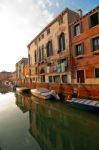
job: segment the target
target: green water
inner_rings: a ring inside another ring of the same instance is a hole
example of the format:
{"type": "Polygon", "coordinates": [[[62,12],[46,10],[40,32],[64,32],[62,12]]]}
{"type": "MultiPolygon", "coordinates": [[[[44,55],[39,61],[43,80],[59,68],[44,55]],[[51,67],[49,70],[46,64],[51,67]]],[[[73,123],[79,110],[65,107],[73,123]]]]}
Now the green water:
{"type": "Polygon", "coordinates": [[[0,144],[1,150],[99,150],[99,114],[93,113],[72,108],[69,106],[61,102],[49,101],[43,101],[34,97],[30,96],[17,94],[13,93],[8,93],[4,94],[0,94],[0,144]]]}

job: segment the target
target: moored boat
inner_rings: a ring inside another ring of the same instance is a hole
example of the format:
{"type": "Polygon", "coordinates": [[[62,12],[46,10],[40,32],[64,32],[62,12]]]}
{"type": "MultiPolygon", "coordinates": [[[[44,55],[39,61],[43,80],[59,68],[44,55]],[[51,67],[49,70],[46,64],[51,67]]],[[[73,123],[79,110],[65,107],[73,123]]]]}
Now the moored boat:
{"type": "Polygon", "coordinates": [[[84,110],[92,111],[95,112],[99,112],[99,101],[87,99],[80,99],[74,98],[71,100],[65,100],[65,102],[69,104],[73,107],[78,108],[84,110]]]}
{"type": "Polygon", "coordinates": [[[16,91],[22,93],[26,93],[30,92],[30,88],[24,87],[16,87],[16,91]]]}
{"type": "Polygon", "coordinates": [[[35,96],[39,98],[47,100],[48,99],[54,98],[58,100],[60,100],[60,98],[57,93],[53,90],[49,90],[45,88],[39,88],[37,89],[31,89],[31,93],[35,96]]]}

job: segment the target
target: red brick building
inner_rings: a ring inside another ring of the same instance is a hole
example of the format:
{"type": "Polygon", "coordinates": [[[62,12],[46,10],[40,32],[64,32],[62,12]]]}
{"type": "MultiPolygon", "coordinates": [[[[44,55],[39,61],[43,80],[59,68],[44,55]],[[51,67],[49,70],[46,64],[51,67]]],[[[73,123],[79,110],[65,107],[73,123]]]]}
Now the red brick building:
{"type": "Polygon", "coordinates": [[[96,7],[96,8],[90,11],[90,12],[83,16],[78,20],[70,25],[71,35],[71,63],[72,79],[72,83],[76,84],[80,83],[80,87],[82,88],[83,86],[82,95],[83,95],[92,95],[93,91],[97,93],[95,94],[99,96],[98,90],[99,92],[99,88],[97,88],[99,84],[99,7],[96,7]],[[84,90],[86,89],[87,90],[87,94],[84,94],[84,90]],[[90,84],[90,88],[89,86],[90,84]]]}

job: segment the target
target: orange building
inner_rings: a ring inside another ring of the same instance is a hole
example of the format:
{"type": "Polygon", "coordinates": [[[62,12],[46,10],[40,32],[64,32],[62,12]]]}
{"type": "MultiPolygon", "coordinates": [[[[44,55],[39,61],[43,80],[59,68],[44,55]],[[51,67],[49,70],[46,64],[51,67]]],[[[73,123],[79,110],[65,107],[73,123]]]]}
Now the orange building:
{"type": "Polygon", "coordinates": [[[30,82],[31,78],[30,77],[30,69],[28,64],[24,66],[23,73],[25,81],[25,83],[26,83],[30,82]]]}
{"type": "Polygon", "coordinates": [[[72,49],[71,53],[72,59],[72,66],[74,78],[73,79],[73,83],[78,83],[95,84],[99,84],[99,7],[98,7],[94,9],[87,14],[82,17],[71,25],[71,41],[72,49]]]}
{"type": "Polygon", "coordinates": [[[17,82],[25,82],[25,78],[24,69],[26,66],[27,64],[28,66],[28,58],[22,58],[21,60],[16,63],[16,78],[17,82]]]}
{"type": "MultiPolygon", "coordinates": [[[[71,67],[72,77],[72,83],[76,84],[80,83],[80,85],[82,84],[85,89],[85,86],[84,86],[86,83],[87,92],[89,89],[88,85],[90,85],[92,90],[95,91],[97,89],[97,93],[96,91],[97,94],[99,90],[99,87],[98,90],[97,87],[99,84],[99,7],[96,7],[96,8],[90,11],[90,12],[83,16],[78,20],[70,25],[71,33],[71,63],[72,69],[71,67]],[[92,89],[94,88],[95,90],[92,89]]],[[[89,90],[89,94],[93,94],[90,92],[89,90]]],[[[83,92],[84,94],[84,91],[83,92]]],[[[98,95],[99,97],[99,94],[98,95]]]]}

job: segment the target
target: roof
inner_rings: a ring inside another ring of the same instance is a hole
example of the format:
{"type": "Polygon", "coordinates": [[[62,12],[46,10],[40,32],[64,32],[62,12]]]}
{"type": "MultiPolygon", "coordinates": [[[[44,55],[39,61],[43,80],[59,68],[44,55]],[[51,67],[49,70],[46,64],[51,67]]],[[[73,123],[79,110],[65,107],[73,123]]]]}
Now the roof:
{"type": "Polygon", "coordinates": [[[97,10],[99,9],[99,6],[96,7],[81,17],[75,21],[70,24],[71,25],[73,25],[80,21],[84,18],[91,14],[97,10]]]}

